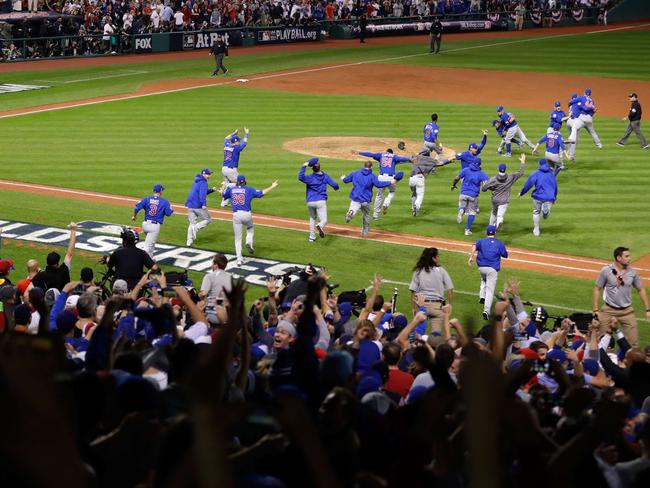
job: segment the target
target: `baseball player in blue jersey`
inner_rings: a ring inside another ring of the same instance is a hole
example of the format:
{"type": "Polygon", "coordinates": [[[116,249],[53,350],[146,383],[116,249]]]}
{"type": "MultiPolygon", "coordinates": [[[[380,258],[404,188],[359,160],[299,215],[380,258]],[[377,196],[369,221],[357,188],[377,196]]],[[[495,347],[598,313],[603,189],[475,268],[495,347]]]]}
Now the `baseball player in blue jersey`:
{"type": "Polygon", "coordinates": [[[448,163],[456,160],[460,161],[461,169],[464,169],[468,167],[473,164],[480,166],[481,164],[481,158],[478,156],[484,148],[487,141],[487,130],[483,130],[483,136],[480,144],[472,143],[468,144],[468,150],[460,153],[456,153],[454,157],[448,160],[444,160],[443,162],[448,163]]]}
{"type": "Polygon", "coordinates": [[[554,101],[554,108],[550,115],[549,127],[553,127],[555,123],[559,126],[557,130],[561,129],[562,124],[570,117],[562,110],[560,101],[554,101]]]}
{"type": "Polygon", "coordinates": [[[487,236],[475,242],[473,246],[467,264],[472,265],[476,254],[476,262],[481,278],[479,298],[479,302],[483,304],[483,319],[489,320],[494,293],[496,286],[502,258],[508,258],[508,253],[506,248],[502,241],[495,238],[496,228],[494,225],[488,225],[486,229],[487,236]]]}
{"type": "Polygon", "coordinates": [[[533,203],[533,222],[534,226],[533,233],[536,237],[540,235],[540,212],[545,220],[548,218],[553,204],[557,198],[558,189],[556,176],[560,169],[552,170],[545,159],[539,159],[539,169],[533,172],[526,181],[519,194],[520,197],[526,194],[529,190],[533,189],[532,195],[533,203]]]}
{"type": "MultiPolygon", "coordinates": [[[[505,133],[506,129],[505,126],[501,123],[500,119],[494,119],[491,124],[492,124],[501,140],[497,149],[497,154],[503,154],[503,149],[505,145],[505,133]]],[[[524,145],[522,142],[515,138],[510,141],[520,147],[524,145]]]]}
{"type": "Polygon", "coordinates": [[[353,172],[348,175],[343,175],[341,178],[344,183],[352,183],[353,185],[349,195],[351,200],[349,209],[346,215],[346,223],[349,223],[360,209],[363,217],[361,236],[365,237],[369,231],[370,219],[370,206],[372,199],[373,188],[385,188],[395,184],[396,180],[391,178],[391,180],[381,181],[372,171],[372,161],[366,161],[363,168],[353,172]]]}
{"type": "Polygon", "coordinates": [[[497,114],[506,131],[504,137],[506,148],[506,152],[505,157],[511,157],[511,143],[513,138],[518,137],[520,141],[527,145],[531,148],[535,146],[527,139],[524,133],[518,124],[518,123],[513,113],[505,112],[503,106],[499,105],[497,108],[497,114]]]}
{"type": "Polygon", "coordinates": [[[482,171],[478,165],[473,163],[460,171],[453,181],[451,189],[453,192],[457,187],[457,183],[462,180],[457,218],[458,223],[462,222],[463,215],[467,214],[468,216],[465,231],[465,235],[472,235],[471,229],[476,213],[478,206],[478,198],[481,188],[483,182],[488,180],[487,175],[482,171]]]}
{"type": "Polygon", "coordinates": [[[566,121],[567,129],[567,139],[565,139],[565,143],[569,145],[568,149],[569,159],[574,160],[575,149],[575,145],[579,136],[579,135],[576,131],[575,138],[571,143],[569,141],[574,123],[577,121],[580,114],[581,113],[579,105],[575,103],[578,97],[577,93],[573,93],[570,98],[568,105],[569,113],[569,117],[566,121]]]}
{"type": "Polygon", "coordinates": [[[245,243],[248,251],[251,255],[254,254],[253,239],[254,241],[254,230],[251,209],[252,200],[256,198],[261,198],[278,186],[278,181],[273,181],[270,187],[263,190],[258,190],[252,187],[246,186],[246,177],[242,174],[238,174],[235,186],[227,186],[226,181],[222,185],[222,198],[232,200],[233,221],[235,248],[237,263],[238,266],[243,264],[242,247],[242,228],[246,226],[246,234],[245,243]]]}
{"type": "Polygon", "coordinates": [[[553,126],[548,128],[546,133],[538,142],[533,149],[533,153],[534,155],[540,144],[545,143],[546,148],[544,157],[547,161],[552,162],[554,167],[556,166],[560,169],[565,169],[563,161],[563,155],[569,159],[569,155],[565,149],[564,139],[559,131],[560,127],[556,122],[553,126]]]}
{"type": "Polygon", "coordinates": [[[190,223],[188,227],[186,244],[188,247],[193,245],[194,241],[199,230],[209,225],[212,219],[207,208],[207,195],[216,191],[216,188],[209,188],[208,182],[213,172],[208,168],[204,168],[195,178],[184,206],[188,209],[188,218],[190,223]]]}
{"type": "Polygon", "coordinates": [[[379,162],[379,181],[393,181],[389,187],[389,194],[385,197],[384,187],[378,187],[375,199],[373,217],[374,220],[378,220],[380,212],[386,214],[394,196],[396,190],[396,186],[395,182],[401,180],[403,176],[403,172],[396,172],[396,165],[402,163],[411,162],[411,158],[399,156],[394,154],[393,150],[389,148],[383,153],[361,152],[357,152],[358,155],[371,158],[379,162]]]}
{"type": "MultiPolygon", "coordinates": [[[[226,185],[233,186],[236,184],[240,154],[246,147],[248,142],[249,130],[248,128],[244,128],[244,137],[243,142],[238,135],[239,130],[237,129],[233,132],[224,138],[224,153],[222,167],[222,174],[226,185]]],[[[221,201],[221,206],[224,207],[228,205],[229,201],[225,199],[221,201]]]]}
{"type": "Polygon", "coordinates": [[[576,106],[579,111],[578,117],[574,120],[569,138],[567,139],[567,143],[572,144],[569,149],[569,154],[573,160],[575,156],[575,152],[577,144],[578,134],[579,130],[583,128],[587,129],[597,147],[601,150],[603,146],[593,126],[593,117],[596,111],[595,103],[591,97],[591,89],[587,88],[584,92],[584,96],[574,99],[572,107],[576,106]]]}
{"type": "Polygon", "coordinates": [[[142,227],[146,235],[144,249],[153,259],[155,246],[160,231],[160,227],[163,223],[165,217],[174,214],[169,201],[161,197],[162,192],[165,188],[160,184],[153,185],[153,195],[145,197],[138,202],[135,206],[132,221],[135,221],[139,212],[143,209],[145,216],[142,227]]]}
{"type": "Polygon", "coordinates": [[[309,241],[313,243],[316,239],[316,231],[322,239],[325,235],[324,231],[327,223],[327,185],[331,186],[335,190],[339,190],[339,185],[326,173],[321,171],[321,169],[318,158],[311,158],[301,166],[297,179],[306,185],[306,200],[310,218],[310,230],[309,241]],[[308,175],[305,174],[307,166],[312,168],[312,174],[308,175]],[[318,223],[315,222],[318,217],[318,223]]]}
{"type": "Polygon", "coordinates": [[[430,157],[432,151],[436,152],[436,160],[443,150],[443,149],[438,139],[439,131],[439,127],[437,123],[438,119],[437,113],[433,113],[431,116],[431,122],[426,123],[423,129],[423,137],[424,141],[423,146],[423,154],[430,157]]]}

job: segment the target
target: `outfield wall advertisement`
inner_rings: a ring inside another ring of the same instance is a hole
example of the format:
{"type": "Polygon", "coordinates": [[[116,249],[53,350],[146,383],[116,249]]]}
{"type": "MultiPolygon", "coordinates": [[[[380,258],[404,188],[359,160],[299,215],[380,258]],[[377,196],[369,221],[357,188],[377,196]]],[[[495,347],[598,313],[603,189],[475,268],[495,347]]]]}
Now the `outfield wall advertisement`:
{"type": "MultiPolygon", "coordinates": [[[[407,22],[404,23],[367,24],[367,36],[388,36],[429,33],[431,22],[407,22]]],[[[482,31],[507,30],[509,25],[504,21],[479,20],[475,21],[466,20],[468,21],[445,21],[441,22],[443,26],[443,33],[482,31]]],[[[360,32],[359,26],[355,26],[353,29],[354,36],[358,37],[360,32]]]]}

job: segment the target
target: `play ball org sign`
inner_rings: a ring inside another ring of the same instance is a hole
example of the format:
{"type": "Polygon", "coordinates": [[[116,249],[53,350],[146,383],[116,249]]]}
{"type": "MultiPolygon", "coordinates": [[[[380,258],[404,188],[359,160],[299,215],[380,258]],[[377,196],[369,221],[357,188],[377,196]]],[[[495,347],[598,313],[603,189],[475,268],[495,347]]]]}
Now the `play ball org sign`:
{"type": "MultiPolygon", "coordinates": [[[[120,247],[122,243],[120,236],[122,226],[105,222],[83,221],[78,224],[76,249],[103,254],[109,254],[120,247]]],[[[4,220],[0,220],[0,229],[2,229],[2,238],[67,247],[70,234],[69,229],[38,224],[4,220]]],[[[154,260],[160,265],[171,266],[198,272],[210,272],[215,251],[156,243],[154,260]]],[[[248,258],[242,266],[236,266],[236,256],[227,253],[223,253],[228,259],[227,270],[236,276],[243,277],[248,283],[264,286],[269,275],[280,275],[298,268],[305,268],[304,264],[292,263],[254,257],[248,258]]],[[[143,242],[139,242],[138,247],[142,247],[143,242]]]]}
{"type": "Polygon", "coordinates": [[[32,85],[15,84],[7,83],[0,83],[0,94],[7,93],[13,93],[27,91],[42,89],[49,88],[48,86],[32,85]]]}

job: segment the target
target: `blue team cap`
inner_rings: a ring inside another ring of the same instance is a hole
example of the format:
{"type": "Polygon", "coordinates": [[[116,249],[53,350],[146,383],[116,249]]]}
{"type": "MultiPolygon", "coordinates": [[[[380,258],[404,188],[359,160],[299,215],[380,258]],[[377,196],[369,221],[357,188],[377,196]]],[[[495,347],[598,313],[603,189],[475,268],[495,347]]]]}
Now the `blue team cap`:
{"type": "Polygon", "coordinates": [[[166,188],[161,184],[155,184],[153,187],[153,192],[156,193],[161,192],[166,188]]]}
{"type": "Polygon", "coordinates": [[[545,160],[547,159],[542,158],[540,159],[539,160],[539,167],[540,167],[544,165],[548,165],[547,161],[545,160]]]}
{"type": "Polygon", "coordinates": [[[478,149],[478,145],[475,143],[470,143],[468,147],[468,149],[478,149]]]}
{"type": "Polygon", "coordinates": [[[571,99],[573,99],[577,98],[578,94],[577,96],[577,93],[572,93],[571,95],[571,99]]]}
{"type": "Polygon", "coordinates": [[[319,162],[319,158],[313,157],[315,158],[311,158],[306,162],[308,162],[308,166],[311,167],[315,166],[319,162]]]}
{"type": "Polygon", "coordinates": [[[241,174],[240,173],[237,177],[237,183],[242,183],[246,181],[246,179],[245,175],[241,174]]]}
{"type": "Polygon", "coordinates": [[[493,125],[491,126],[496,126],[499,121],[496,119],[494,119],[491,124],[493,125]]]}
{"type": "Polygon", "coordinates": [[[504,107],[501,105],[497,106],[497,107],[496,111],[499,112],[503,111],[504,107]]]}
{"type": "Polygon", "coordinates": [[[555,101],[554,105],[555,107],[559,107],[561,106],[561,102],[559,101],[555,101]]]}
{"type": "Polygon", "coordinates": [[[555,131],[559,131],[561,127],[562,126],[558,123],[553,123],[551,126],[551,128],[555,131]]]}
{"type": "Polygon", "coordinates": [[[486,229],[487,236],[488,235],[495,235],[496,231],[496,227],[493,225],[488,225],[486,229]]]}
{"type": "Polygon", "coordinates": [[[590,96],[592,92],[593,91],[589,88],[586,88],[584,92],[586,94],[584,95],[590,96]]]}
{"type": "Polygon", "coordinates": [[[209,168],[204,168],[201,172],[201,174],[210,175],[213,173],[209,168]]]}
{"type": "Polygon", "coordinates": [[[231,137],[230,142],[232,143],[236,142],[241,141],[241,138],[239,136],[235,135],[231,137]]]}
{"type": "Polygon", "coordinates": [[[506,165],[507,164],[501,163],[498,167],[498,171],[501,173],[505,173],[507,168],[506,165]]]}

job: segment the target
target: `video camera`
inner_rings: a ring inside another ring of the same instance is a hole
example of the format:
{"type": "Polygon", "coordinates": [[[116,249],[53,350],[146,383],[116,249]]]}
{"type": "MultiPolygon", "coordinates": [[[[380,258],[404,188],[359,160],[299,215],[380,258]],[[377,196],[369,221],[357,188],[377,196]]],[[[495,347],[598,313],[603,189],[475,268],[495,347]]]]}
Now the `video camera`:
{"type": "Polygon", "coordinates": [[[288,269],[282,274],[278,275],[274,275],[275,279],[283,284],[285,288],[291,284],[292,280],[292,276],[299,274],[303,270],[299,267],[293,267],[288,269]]]}
{"type": "Polygon", "coordinates": [[[355,291],[346,291],[339,294],[338,299],[338,303],[348,302],[352,305],[353,309],[362,308],[366,306],[367,298],[366,291],[363,289],[355,291]]]}

